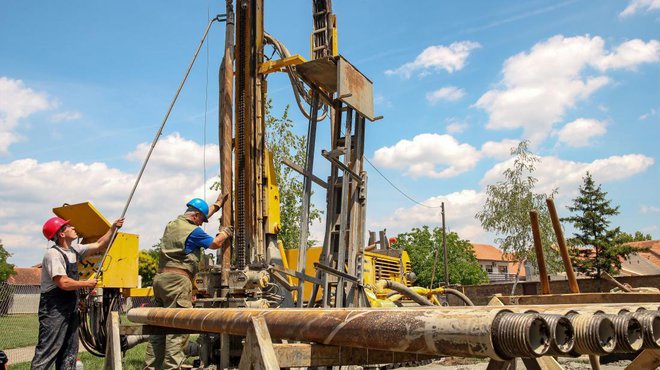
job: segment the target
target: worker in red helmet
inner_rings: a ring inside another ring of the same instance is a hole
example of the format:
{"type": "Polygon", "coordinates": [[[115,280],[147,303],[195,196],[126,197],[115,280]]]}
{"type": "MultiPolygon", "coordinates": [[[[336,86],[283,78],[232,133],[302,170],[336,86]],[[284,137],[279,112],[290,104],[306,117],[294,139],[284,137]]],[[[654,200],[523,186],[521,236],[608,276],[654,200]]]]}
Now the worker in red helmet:
{"type": "Polygon", "coordinates": [[[50,369],[54,364],[56,370],[65,369],[75,369],[79,343],[78,334],[79,319],[78,312],[78,290],[95,287],[97,283],[96,278],[80,282],[77,265],[78,261],[85,257],[104,252],[108,246],[111,234],[122,226],[125,219],[121,218],[114,221],[110,229],[94,243],[83,245],[72,245],[79,238],[74,226],[67,220],[57,217],[52,217],[43,224],[43,234],[45,238],[55,243],[46,251],[42,262],[41,285],[41,293],[39,307],[39,335],[34,357],[31,364],[31,370],[50,369]]]}
{"type": "MultiPolygon", "coordinates": [[[[233,231],[232,227],[221,227],[215,237],[207,234],[200,226],[207,221],[214,214],[221,209],[228,196],[220,194],[215,203],[210,206],[203,200],[199,198],[194,198],[186,204],[186,212],[168,223],[161,240],[161,246],[159,254],[159,272],[153,279],[153,289],[156,306],[171,308],[192,308],[192,296],[193,280],[197,272],[201,256],[202,250],[225,248],[230,244],[224,242],[233,236],[233,231]]],[[[151,335],[145,356],[145,369],[180,369],[185,359],[184,348],[187,343],[189,335],[185,334],[171,334],[167,335],[151,335]]]]}

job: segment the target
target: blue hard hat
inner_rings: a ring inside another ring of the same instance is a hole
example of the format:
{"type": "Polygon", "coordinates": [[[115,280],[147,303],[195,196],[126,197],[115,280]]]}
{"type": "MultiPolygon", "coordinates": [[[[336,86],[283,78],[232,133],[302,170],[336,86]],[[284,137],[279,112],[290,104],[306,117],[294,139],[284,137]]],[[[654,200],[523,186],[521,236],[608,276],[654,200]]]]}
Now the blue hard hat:
{"type": "Polygon", "coordinates": [[[187,203],[186,206],[195,208],[196,209],[204,216],[204,220],[208,222],[207,216],[209,211],[209,207],[207,203],[203,200],[200,198],[194,198],[187,203]]]}

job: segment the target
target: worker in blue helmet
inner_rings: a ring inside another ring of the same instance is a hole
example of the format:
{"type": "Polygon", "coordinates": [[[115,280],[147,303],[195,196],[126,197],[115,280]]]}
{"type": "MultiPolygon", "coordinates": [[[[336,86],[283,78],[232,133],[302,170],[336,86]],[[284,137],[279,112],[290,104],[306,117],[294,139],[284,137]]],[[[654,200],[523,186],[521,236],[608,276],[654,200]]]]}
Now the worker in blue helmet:
{"type": "MultiPolygon", "coordinates": [[[[202,250],[211,249],[228,248],[231,243],[225,242],[233,236],[233,229],[229,227],[221,227],[218,233],[213,237],[199,227],[218,211],[222,208],[228,196],[221,194],[210,207],[203,199],[195,198],[186,203],[187,208],[184,213],[168,223],[161,239],[161,247],[159,255],[159,270],[153,281],[153,290],[155,302],[158,307],[178,308],[192,308],[192,282],[199,266],[202,250]]],[[[145,369],[180,369],[186,357],[183,350],[188,340],[188,334],[173,334],[169,335],[151,335],[145,357],[145,369]]]]}

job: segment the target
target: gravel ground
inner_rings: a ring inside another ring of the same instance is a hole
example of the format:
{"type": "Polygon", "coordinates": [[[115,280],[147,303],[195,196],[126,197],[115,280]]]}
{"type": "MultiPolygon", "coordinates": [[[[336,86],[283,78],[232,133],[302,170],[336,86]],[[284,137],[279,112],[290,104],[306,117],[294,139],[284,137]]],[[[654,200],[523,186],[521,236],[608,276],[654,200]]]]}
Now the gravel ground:
{"type": "MultiPolygon", "coordinates": [[[[447,357],[424,366],[414,367],[407,367],[397,368],[397,370],[458,370],[487,370],[488,360],[473,359],[465,358],[455,358],[447,357]]],[[[578,358],[559,358],[558,362],[562,365],[565,370],[592,370],[587,356],[583,356],[578,358]]],[[[601,364],[601,370],[622,370],[632,362],[628,360],[623,360],[606,364],[601,364]]],[[[517,360],[516,369],[526,369],[521,360],[517,360]]]]}

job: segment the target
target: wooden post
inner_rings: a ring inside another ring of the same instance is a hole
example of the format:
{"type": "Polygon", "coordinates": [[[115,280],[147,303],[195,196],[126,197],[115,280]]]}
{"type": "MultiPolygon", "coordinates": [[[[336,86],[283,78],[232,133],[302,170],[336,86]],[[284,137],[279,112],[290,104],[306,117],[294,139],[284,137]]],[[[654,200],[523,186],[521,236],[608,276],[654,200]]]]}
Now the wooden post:
{"type": "Polygon", "coordinates": [[[660,349],[651,349],[649,348],[642,351],[624,370],[647,369],[657,369],[660,365],[660,349]]]}
{"type": "Polygon", "coordinates": [[[550,294],[550,290],[547,272],[544,257],[544,255],[539,226],[538,216],[538,212],[535,210],[530,210],[530,218],[534,244],[537,260],[539,270],[539,274],[541,286],[541,294],[550,294]]]}
{"type": "Polygon", "coordinates": [[[548,198],[546,201],[551,218],[554,230],[557,240],[560,252],[564,265],[570,289],[572,293],[580,293],[580,290],[573,269],[561,226],[554,203],[553,199],[548,198]]]}
{"type": "Polygon", "coordinates": [[[111,310],[109,319],[106,325],[106,331],[107,335],[106,344],[105,362],[104,367],[105,370],[122,370],[122,356],[120,343],[119,326],[119,313],[111,310]]]}
{"type": "Polygon", "coordinates": [[[243,351],[239,365],[239,370],[278,370],[280,369],[269,332],[265,321],[263,317],[252,317],[252,326],[249,330],[246,338],[243,351]]]}

